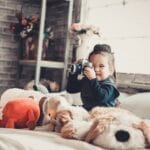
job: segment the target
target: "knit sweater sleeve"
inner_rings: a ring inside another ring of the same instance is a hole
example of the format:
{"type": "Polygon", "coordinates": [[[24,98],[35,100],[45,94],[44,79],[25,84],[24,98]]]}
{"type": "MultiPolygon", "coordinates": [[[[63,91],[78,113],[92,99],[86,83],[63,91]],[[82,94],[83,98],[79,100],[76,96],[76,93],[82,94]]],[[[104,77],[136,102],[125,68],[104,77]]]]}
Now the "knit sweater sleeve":
{"type": "Polygon", "coordinates": [[[78,80],[77,77],[79,75],[75,74],[71,75],[73,74],[69,74],[69,76],[66,89],[68,91],[66,92],[72,93],[76,93],[81,91],[81,80],[78,80]]]}
{"type": "Polygon", "coordinates": [[[92,88],[91,88],[96,97],[98,101],[98,104],[104,106],[113,106],[117,103],[115,101],[118,96],[119,96],[119,92],[118,91],[115,87],[114,85],[113,87],[113,83],[110,84],[106,83],[100,84],[98,80],[96,79],[92,79],[91,81],[90,79],[90,84],[92,88]]]}

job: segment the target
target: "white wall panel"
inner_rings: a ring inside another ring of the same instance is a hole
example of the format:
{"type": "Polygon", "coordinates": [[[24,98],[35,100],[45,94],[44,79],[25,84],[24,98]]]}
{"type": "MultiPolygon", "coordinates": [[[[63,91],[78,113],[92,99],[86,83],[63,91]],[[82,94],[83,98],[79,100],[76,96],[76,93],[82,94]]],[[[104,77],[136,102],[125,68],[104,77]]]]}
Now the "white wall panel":
{"type": "Polygon", "coordinates": [[[86,0],[86,10],[84,7],[84,12],[86,16],[83,23],[96,25],[100,27],[101,33],[101,42],[110,44],[115,53],[116,57],[116,61],[117,71],[122,72],[129,73],[133,73],[150,74],[150,58],[149,60],[150,54],[150,0],[106,0],[86,0]],[[125,5],[122,3],[125,2],[125,5]]]}

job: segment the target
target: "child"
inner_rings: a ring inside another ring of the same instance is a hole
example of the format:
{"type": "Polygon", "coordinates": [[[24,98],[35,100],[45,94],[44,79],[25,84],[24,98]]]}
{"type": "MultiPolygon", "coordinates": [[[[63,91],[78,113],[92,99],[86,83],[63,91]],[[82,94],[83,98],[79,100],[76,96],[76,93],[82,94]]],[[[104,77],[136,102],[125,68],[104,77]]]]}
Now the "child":
{"type": "Polygon", "coordinates": [[[83,71],[84,77],[80,80],[77,79],[78,75],[77,73],[73,74],[70,73],[69,76],[67,86],[67,91],[71,93],[74,93],[81,92],[81,98],[83,103],[83,107],[89,111],[90,110],[94,107],[97,106],[103,106],[107,107],[112,106],[116,106],[117,102],[116,98],[119,96],[119,92],[113,82],[112,78],[111,78],[115,71],[114,64],[114,58],[112,52],[111,54],[111,49],[109,45],[103,44],[97,44],[99,45],[95,45],[94,49],[89,55],[89,62],[91,62],[93,66],[92,68],[90,67],[85,67],[83,71]]]}

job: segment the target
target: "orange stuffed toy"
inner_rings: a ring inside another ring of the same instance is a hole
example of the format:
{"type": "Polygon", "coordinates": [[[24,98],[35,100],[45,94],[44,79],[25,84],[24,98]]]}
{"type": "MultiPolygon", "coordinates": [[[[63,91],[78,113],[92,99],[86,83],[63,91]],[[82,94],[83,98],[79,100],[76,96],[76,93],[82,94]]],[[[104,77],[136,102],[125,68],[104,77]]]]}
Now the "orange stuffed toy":
{"type": "Polygon", "coordinates": [[[2,114],[3,112],[2,120],[0,120],[0,127],[13,128],[30,128],[28,129],[33,130],[36,126],[36,124],[40,116],[40,109],[38,103],[32,98],[22,98],[18,99],[11,100],[4,106],[3,110],[2,114]]]}

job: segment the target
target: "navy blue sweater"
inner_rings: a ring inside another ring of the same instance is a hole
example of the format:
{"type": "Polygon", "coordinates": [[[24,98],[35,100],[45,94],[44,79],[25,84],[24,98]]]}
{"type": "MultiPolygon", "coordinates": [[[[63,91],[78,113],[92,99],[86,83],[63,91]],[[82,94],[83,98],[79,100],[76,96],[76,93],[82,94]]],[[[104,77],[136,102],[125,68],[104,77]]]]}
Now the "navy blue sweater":
{"type": "Polygon", "coordinates": [[[71,75],[73,74],[69,74],[69,76],[67,86],[67,91],[70,93],[74,93],[81,92],[81,98],[83,103],[83,107],[89,111],[90,110],[94,107],[97,106],[103,106],[107,107],[111,106],[115,106],[117,102],[117,99],[115,99],[119,96],[119,92],[117,89],[115,85],[110,78],[106,78],[108,79],[102,81],[98,81],[96,78],[91,80],[87,79],[89,78],[84,77],[80,80],[77,79],[77,74],[71,75]]]}

